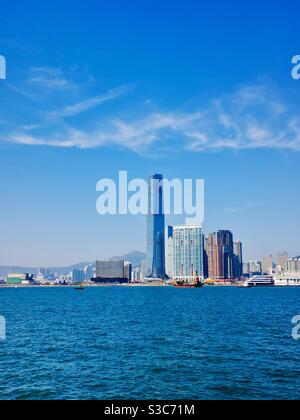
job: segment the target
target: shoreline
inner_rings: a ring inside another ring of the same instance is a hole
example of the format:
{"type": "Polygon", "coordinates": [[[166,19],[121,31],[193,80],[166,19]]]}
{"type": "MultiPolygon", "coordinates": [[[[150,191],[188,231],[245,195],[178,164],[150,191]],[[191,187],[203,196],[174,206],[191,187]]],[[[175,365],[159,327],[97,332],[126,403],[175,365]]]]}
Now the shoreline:
{"type": "MultiPolygon", "coordinates": [[[[111,287],[120,288],[149,288],[153,287],[158,288],[158,287],[165,288],[175,288],[173,284],[157,283],[131,283],[127,284],[84,284],[81,286],[85,289],[94,288],[113,288],[111,287]]],[[[37,285],[30,285],[24,284],[12,285],[0,284],[0,290],[9,289],[67,289],[77,289],[79,285],[44,285],[41,284],[37,285]]],[[[202,288],[238,288],[243,289],[244,287],[239,283],[234,284],[204,284],[202,288]]],[[[300,286],[294,285],[275,285],[271,287],[272,288],[296,288],[300,286]]],[[[252,288],[270,288],[266,286],[257,287],[252,288]]]]}
{"type": "MultiPolygon", "coordinates": [[[[158,284],[152,283],[154,284],[102,284],[94,285],[84,284],[83,287],[86,288],[97,288],[102,287],[100,288],[109,287],[172,287],[172,285],[164,284],[158,284]]],[[[22,289],[27,288],[31,289],[40,288],[75,288],[79,286],[77,285],[0,285],[0,290],[3,289],[14,289],[18,288],[22,289]]]]}
{"type": "MultiPolygon", "coordinates": [[[[153,287],[158,288],[176,288],[172,285],[168,284],[104,284],[100,285],[83,285],[83,289],[98,288],[149,288],[153,287]]],[[[74,289],[79,286],[74,285],[0,285],[0,290],[11,289],[74,289]]],[[[242,285],[236,284],[229,285],[227,284],[217,284],[215,285],[204,285],[203,288],[236,288],[243,289],[242,285]]],[[[297,286],[274,286],[270,288],[297,288],[297,286]]],[[[265,288],[263,287],[253,287],[256,288],[265,288]]]]}

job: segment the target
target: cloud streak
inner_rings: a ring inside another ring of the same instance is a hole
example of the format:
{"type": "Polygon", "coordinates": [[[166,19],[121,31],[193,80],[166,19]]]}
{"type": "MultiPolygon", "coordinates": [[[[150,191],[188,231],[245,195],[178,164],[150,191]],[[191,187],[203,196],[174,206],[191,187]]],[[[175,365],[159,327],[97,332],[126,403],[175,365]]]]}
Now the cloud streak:
{"type": "Polygon", "coordinates": [[[117,88],[109,90],[108,92],[102,95],[87,99],[78,103],[70,105],[67,105],[63,108],[55,111],[51,111],[47,114],[46,118],[51,121],[63,119],[69,117],[73,117],[77,115],[99,106],[107,102],[114,100],[123,95],[129,91],[129,86],[124,85],[117,88]]]}
{"type": "MultiPolygon", "coordinates": [[[[38,135],[33,132],[26,132],[20,130],[7,136],[7,140],[19,144],[61,147],[94,148],[106,146],[116,146],[139,153],[147,153],[160,150],[178,152],[187,151],[192,152],[217,151],[226,149],[233,150],[274,149],[300,151],[300,117],[278,96],[274,90],[262,85],[250,85],[239,88],[231,94],[212,100],[207,107],[200,107],[192,112],[162,111],[151,113],[144,112],[144,116],[134,119],[117,118],[111,117],[99,121],[95,129],[95,124],[84,130],[65,125],[51,135],[44,133],[38,135]]],[[[105,94],[78,103],[74,105],[68,105],[57,111],[49,111],[48,120],[53,121],[75,116],[98,106],[104,103],[115,99],[127,90],[126,86],[111,90],[105,94]]]]}
{"type": "Polygon", "coordinates": [[[30,70],[30,76],[26,83],[29,85],[50,89],[69,89],[74,87],[73,83],[65,77],[63,72],[60,68],[40,67],[32,67],[30,70]]]}

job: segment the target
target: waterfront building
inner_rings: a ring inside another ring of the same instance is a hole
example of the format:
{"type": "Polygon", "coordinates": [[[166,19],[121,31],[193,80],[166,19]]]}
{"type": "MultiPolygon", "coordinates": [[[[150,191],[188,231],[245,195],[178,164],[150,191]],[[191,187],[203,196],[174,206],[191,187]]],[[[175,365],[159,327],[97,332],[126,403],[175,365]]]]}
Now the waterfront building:
{"type": "Polygon", "coordinates": [[[51,273],[49,268],[40,268],[38,275],[38,278],[42,281],[54,281],[55,279],[55,275],[51,274],[51,273]]]}
{"type": "Polygon", "coordinates": [[[85,273],[83,269],[73,269],[71,275],[73,284],[77,284],[84,283],[85,279],[85,273]]]}
{"type": "Polygon", "coordinates": [[[91,278],[94,277],[95,271],[95,266],[92,264],[85,266],[84,269],[84,275],[85,281],[90,281],[91,278]]]}
{"type": "Polygon", "coordinates": [[[184,225],[173,227],[173,244],[174,266],[174,272],[173,279],[188,282],[193,282],[197,276],[202,279],[204,278],[203,249],[203,241],[202,228],[199,226],[189,226],[184,225]]]}
{"type": "Polygon", "coordinates": [[[40,268],[39,272],[40,271],[39,275],[40,274],[41,274],[45,276],[49,276],[51,273],[49,268],[40,268]]]}
{"type": "Polygon", "coordinates": [[[91,279],[93,281],[97,283],[127,283],[131,280],[132,264],[123,260],[115,261],[107,260],[109,261],[96,261],[96,277],[91,279]]]}
{"type": "Polygon", "coordinates": [[[208,279],[209,275],[208,260],[207,245],[208,247],[208,238],[203,235],[203,260],[204,274],[204,278],[207,279],[208,279]]]}
{"type": "Polygon", "coordinates": [[[31,282],[33,282],[33,277],[26,273],[22,274],[11,274],[7,275],[6,280],[6,284],[9,285],[17,285],[28,284],[31,282]]]}
{"type": "Polygon", "coordinates": [[[138,267],[132,270],[132,282],[135,283],[142,283],[143,281],[142,269],[138,267]]]}
{"type": "Polygon", "coordinates": [[[173,232],[173,228],[172,226],[168,226],[167,230],[166,241],[166,273],[169,278],[172,278],[174,275],[174,245],[173,232]]]}
{"type": "Polygon", "coordinates": [[[240,279],[243,275],[243,247],[241,242],[239,241],[235,241],[234,244],[234,277],[238,279],[240,279]]]}
{"type": "Polygon", "coordinates": [[[71,284],[72,282],[72,273],[68,274],[62,274],[56,279],[54,283],[57,284],[63,284],[61,285],[71,284]]]}
{"type": "Polygon", "coordinates": [[[300,257],[298,257],[296,258],[288,259],[286,262],[285,269],[287,273],[300,273],[300,257]]]}
{"type": "Polygon", "coordinates": [[[254,261],[250,261],[250,273],[254,275],[255,274],[259,275],[262,274],[262,263],[260,261],[256,261],[252,260],[254,261]]]}
{"type": "Polygon", "coordinates": [[[154,279],[162,279],[166,278],[165,261],[165,219],[163,197],[163,175],[156,174],[149,178],[148,191],[148,204],[147,229],[147,262],[146,277],[154,279]]]}
{"type": "Polygon", "coordinates": [[[235,279],[234,266],[234,253],[233,236],[231,232],[226,230],[222,230],[210,234],[207,239],[207,244],[206,248],[208,263],[208,274],[209,278],[216,279],[235,279]]]}
{"type": "Polygon", "coordinates": [[[133,271],[132,264],[130,262],[126,261],[124,263],[124,278],[128,279],[129,282],[133,281],[132,280],[132,269],[133,271]]]}
{"type": "Polygon", "coordinates": [[[289,259],[289,256],[287,252],[286,251],[282,253],[278,253],[277,256],[276,261],[276,265],[282,269],[283,270],[285,269],[287,260],[289,259]]]}
{"type": "Polygon", "coordinates": [[[46,276],[46,268],[40,268],[39,272],[39,276],[40,275],[44,277],[46,276]]]}
{"type": "Polygon", "coordinates": [[[246,262],[247,263],[243,263],[243,275],[246,276],[250,276],[251,273],[250,268],[250,263],[246,262]]]}
{"type": "Polygon", "coordinates": [[[262,262],[262,270],[263,274],[272,274],[273,272],[273,267],[274,263],[273,260],[273,256],[271,255],[269,256],[267,256],[263,257],[262,262]]]}
{"type": "Polygon", "coordinates": [[[96,277],[112,277],[110,278],[117,277],[124,277],[124,266],[125,262],[124,260],[114,261],[108,260],[110,261],[96,261],[96,277]]]}

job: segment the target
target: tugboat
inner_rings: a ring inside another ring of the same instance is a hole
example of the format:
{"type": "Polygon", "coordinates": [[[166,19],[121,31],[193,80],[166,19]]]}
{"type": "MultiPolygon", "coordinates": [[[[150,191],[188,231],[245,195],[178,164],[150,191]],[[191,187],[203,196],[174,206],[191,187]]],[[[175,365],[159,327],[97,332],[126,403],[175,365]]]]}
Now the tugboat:
{"type": "Polygon", "coordinates": [[[196,288],[201,288],[203,287],[203,283],[201,281],[199,277],[198,272],[196,272],[194,282],[190,283],[187,283],[183,281],[178,281],[174,283],[174,286],[177,288],[183,288],[187,289],[196,288]]]}

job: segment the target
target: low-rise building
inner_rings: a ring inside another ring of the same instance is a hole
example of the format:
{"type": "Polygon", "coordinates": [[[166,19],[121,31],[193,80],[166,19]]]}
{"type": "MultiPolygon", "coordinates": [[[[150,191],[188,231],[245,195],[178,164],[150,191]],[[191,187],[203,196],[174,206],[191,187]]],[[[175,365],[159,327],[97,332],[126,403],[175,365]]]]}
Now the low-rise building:
{"type": "Polygon", "coordinates": [[[94,283],[127,283],[131,281],[132,269],[132,265],[128,262],[123,260],[115,261],[107,260],[109,261],[96,261],[96,277],[91,279],[94,283]]]}
{"type": "Polygon", "coordinates": [[[6,278],[6,284],[9,285],[16,285],[29,284],[30,281],[33,281],[33,277],[28,275],[29,274],[8,274],[6,278]]]}

